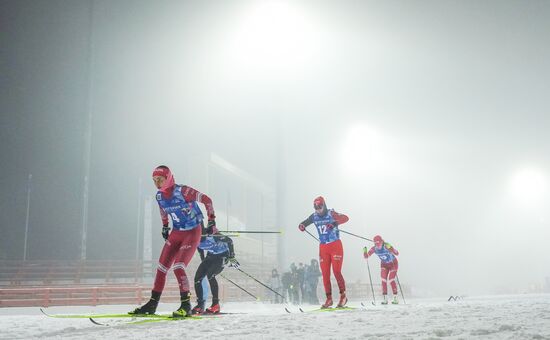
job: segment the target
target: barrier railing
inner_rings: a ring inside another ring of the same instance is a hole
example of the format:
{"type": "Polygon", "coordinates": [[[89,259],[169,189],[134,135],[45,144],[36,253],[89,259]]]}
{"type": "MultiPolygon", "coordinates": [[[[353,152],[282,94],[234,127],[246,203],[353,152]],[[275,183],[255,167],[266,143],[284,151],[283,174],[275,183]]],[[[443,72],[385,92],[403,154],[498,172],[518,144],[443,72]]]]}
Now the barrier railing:
{"type": "MultiPolygon", "coordinates": [[[[104,286],[82,287],[40,287],[18,288],[0,289],[0,307],[20,307],[39,306],[46,307],[53,306],[76,305],[93,305],[91,306],[110,304],[140,304],[149,298],[151,286],[104,286]]],[[[162,301],[178,301],[179,297],[178,286],[167,286],[162,297],[162,301]]]]}
{"type": "MultiPolygon", "coordinates": [[[[81,262],[39,261],[33,262],[11,261],[0,261],[0,307],[51,306],[74,305],[131,304],[142,304],[149,298],[157,262],[113,261],[91,261],[81,262]],[[143,274],[143,268],[149,268],[147,273],[143,274]]],[[[249,278],[230,268],[223,270],[224,275],[264,301],[270,301],[272,293],[249,278]]],[[[232,284],[222,278],[218,278],[220,289],[219,295],[222,301],[250,301],[250,297],[232,284]]],[[[252,259],[244,259],[241,263],[245,264],[247,272],[266,283],[270,282],[271,265],[261,266],[252,259]]],[[[347,282],[347,294],[350,299],[371,299],[371,287],[366,283],[358,282],[347,282]]],[[[162,302],[179,302],[178,285],[171,270],[167,276],[166,287],[161,299],[162,302]]],[[[194,259],[187,268],[191,285],[199,261],[194,259]]],[[[320,300],[325,299],[321,281],[316,292],[320,300]]],[[[380,290],[379,285],[375,284],[375,292],[378,296],[380,290]]],[[[406,295],[410,295],[407,288],[403,286],[406,295]]],[[[337,284],[333,281],[333,290],[337,284]]]]}

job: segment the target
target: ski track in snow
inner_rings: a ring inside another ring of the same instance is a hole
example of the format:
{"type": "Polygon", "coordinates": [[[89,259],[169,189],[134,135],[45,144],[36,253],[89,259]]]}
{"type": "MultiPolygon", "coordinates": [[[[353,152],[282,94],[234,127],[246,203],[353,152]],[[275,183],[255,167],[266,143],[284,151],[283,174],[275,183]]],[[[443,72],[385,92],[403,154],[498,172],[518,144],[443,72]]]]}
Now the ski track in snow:
{"type": "MultiPolygon", "coordinates": [[[[449,303],[444,299],[412,299],[405,305],[372,306],[369,301],[365,301],[365,308],[328,312],[312,312],[300,313],[295,306],[288,307],[295,313],[288,314],[284,310],[284,305],[253,303],[228,303],[222,306],[226,312],[245,312],[249,313],[206,318],[199,320],[187,320],[128,325],[121,319],[100,319],[113,325],[109,327],[94,325],[87,319],[57,319],[42,315],[38,308],[0,308],[0,339],[137,339],[152,338],[156,340],[169,339],[205,339],[215,337],[234,339],[328,339],[374,339],[385,337],[400,339],[550,339],[550,295],[493,296],[489,297],[471,297],[449,303]]],[[[118,306],[76,307],[48,307],[48,313],[61,314],[114,313],[127,312],[136,306],[118,306]]],[[[159,312],[165,313],[176,309],[176,305],[160,303],[159,312]]],[[[318,307],[305,305],[303,310],[311,310],[318,307]]],[[[347,303],[351,306],[360,306],[360,301],[347,303]]]]}

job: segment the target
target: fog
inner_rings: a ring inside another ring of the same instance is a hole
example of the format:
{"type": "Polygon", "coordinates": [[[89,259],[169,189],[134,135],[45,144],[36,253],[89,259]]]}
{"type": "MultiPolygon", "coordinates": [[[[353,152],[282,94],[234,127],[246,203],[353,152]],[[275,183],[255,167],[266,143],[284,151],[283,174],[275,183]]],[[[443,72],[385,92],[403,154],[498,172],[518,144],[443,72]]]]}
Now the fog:
{"type": "MultiPolygon", "coordinates": [[[[420,294],[468,294],[522,292],[541,288],[550,275],[550,255],[545,249],[550,236],[550,84],[550,2],[544,1],[64,1],[0,1],[1,161],[0,227],[2,231],[0,259],[23,259],[27,207],[29,206],[27,259],[80,259],[83,224],[87,229],[86,259],[140,259],[146,197],[155,195],[150,173],[157,164],[169,165],[178,183],[190,185],[212,197],[220,229],[283,230],[283,235],[263,237],[268,243],[276,239],[278,268],[317,257],[319,244],[296,228],[313,210],[313,198],[323,194],[329,207],[351,217],[340,229],[368,238],[380,234],[400,251],[400,280],[420,294]]],[[[368,280],[362,249],[368,242],[342,233],[345,255],[343,274],[348,281],[368,280]]],[[[157,207],[153,207],[153,260],[158,256],[162,242],[157,207]]],[[[370,262],[376,281],[378,259],[370,262]]]]}

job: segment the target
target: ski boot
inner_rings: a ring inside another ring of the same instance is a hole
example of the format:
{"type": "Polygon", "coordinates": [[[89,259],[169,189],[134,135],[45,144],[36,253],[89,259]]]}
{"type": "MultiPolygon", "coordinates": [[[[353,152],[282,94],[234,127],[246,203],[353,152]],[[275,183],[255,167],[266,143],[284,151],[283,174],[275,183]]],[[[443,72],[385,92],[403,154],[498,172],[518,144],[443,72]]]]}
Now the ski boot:
{"type": "Polygon", "coordinates": [[[173,311],[173,317],[186,317],[191,316],[190,292],[180,292],[181,302],[181,304],[177,311],[173,311]]]}
{"type": "Polygon", "coordinates": [[[145,304],[128,313],[128,314],[133,315],[151,315],[155,314],[158,303],[160,299],[161,293],[152,291],[151,297],[149,301],[145,304]]]}
{"type": "Polygon", "coordinates": [[[321,309],[324,309],[331,308],[331,307],[333,304],[333,302],[331,294],[327,294],[327,298],[324,304],[322,306],[321,304],[321,309]]]}
{"type": "Polygon", "coordinates": [[[385,293],[383,296],[383,301],[380,303],[383,305],[387,305],[388,303],[387,296],[385,293]]]}
{"type": "Polygon", "coordinates": [[[208,308],[206,309],[205,313],[212,314],[218,314],[220,313],[220,309],[219,300],[213,300],[212,305],[208,308]]]}
{"type": "Polygon", "coordinates": [[[195,315],[199,315],[203,313],[204,313],[205,309],[204,303],[206,302],[203,300],[199,300],[198,299],[197,304],[191,311],[192,314],[195,315]]]}
{"type": "Polygon", "coordinates": [[[340,295],[340,299],[338,304],[337,307],[338,308],[344,308],[348,300],[344,291],[340,295]]]}
{"type": "Polygon", "coordinates": [[[398,298],[396,294],[395,296],[394,294],[392,302],[390,303],[395,304],[399,304],[398,298]]]}

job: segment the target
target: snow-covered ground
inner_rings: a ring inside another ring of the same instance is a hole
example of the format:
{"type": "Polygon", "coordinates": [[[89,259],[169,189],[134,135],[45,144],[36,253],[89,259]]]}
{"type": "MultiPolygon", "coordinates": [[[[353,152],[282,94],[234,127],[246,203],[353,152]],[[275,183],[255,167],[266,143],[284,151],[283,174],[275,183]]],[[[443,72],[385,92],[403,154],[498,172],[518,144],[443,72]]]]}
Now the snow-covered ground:
{"type": "MultiPolygon", "coordinates": [[[[36,338],[61,339],[202,339],[210,338],[229,339],[373,339],[381,338],[408,339],[550,339],[550,295],[517,295],[513,296],[469,297],[453,302],[448,302],[444,299],[412,299],[405,305],[374,306],[365,301],[366,308],[360,308],[360,301],[352,301],[347,305],[359,307],[354,310],[300,313],[296,307],[290,307],[295,313],[285,313],[284,306],[258,303],[225,303],[223,311],[245,313],[193,320],[151,323],[135,325],[116,324],[112,326],[100,326],[92,324],[88,319],[55,319],[42,315],[38,308],[0,308],[0,339],[32,339],[36,338]]],[[[126,312],[136,306],[117,305],[92,307],[50,307],[47,312],[68,314],[87,313],[126,312]]],[[[158,312],[170,312],[178,306],[172,304],[161,304],[158,312]]],[[[316,306],[301,306],[305,310],[313,310],[316,306]]],[[[118,319],[101,321],[117,323],[118,319]]]]}

